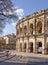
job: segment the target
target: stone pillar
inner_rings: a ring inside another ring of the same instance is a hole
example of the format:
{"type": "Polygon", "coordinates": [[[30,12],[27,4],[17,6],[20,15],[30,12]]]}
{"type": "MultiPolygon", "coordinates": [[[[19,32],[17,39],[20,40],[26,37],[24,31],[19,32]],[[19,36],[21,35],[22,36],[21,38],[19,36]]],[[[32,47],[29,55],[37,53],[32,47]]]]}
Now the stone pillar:
{"type": "Polygon", "coordinates": [[[45,46],[43,46],[42,49],[42,54],[45,54],[45,46]]]}
{"type": "Polygon", "coordinates": [[[22,25],[22,34],[24,37],[24,22],[22,25]]]}
{"type": "Polygon", "coordinates": [[[35,41],[34,39],[33,46],[33,52],[34,54],[36,50],[35,49],[35,41]]]}
{"type": "Polygon", "coordinates": [[[27,23],[28,34],[28,36],[30,32],[29,29],[30,31],[29,21],[29,19],[27,23]]]}
{"type": "Polygon", "coordinates": [[[18,44],[18,52],[20,52],[20,39],[19,37],[18,44]]]}
{"type": "Polygon", "coordinates": [[[36,44],[35,47],[35,53],[38,53],[38,44],[36,44]]]}
{"type": "Polygon", "coordinates": [[[33,53],[37,53],[37,47],[36,36],[36,17],[35,20],[34,24],[35,36],[35,52],[33,53]]]}
{"type": "Polygon", "coordinates": [[[43,18],[44,26],[43,24],[44,31],[43,29],[44,33],[44,38],[43,47],[42,54],[46,54],[47,49],[46,48],[46,15],[44,15],[44,20],[43,18]]]}
{"type": "Polygon", "coordinates": [[[30,48],[29,37],[27,38],[28,40],[27,51],[29,54],[30,52],[30,48]]]}
{"type": "Polygon", "coordinates": [[[45,39],[44,40],[44,41],[42,45],[42,54],[47,54],[47,52],[45,51],[47,51],[45,39]]]}
{"type": "Polygon", "coordinates": [[[19,36],[20,38],[20,24],[19,26],[19,34],[17,35],[16,33],[16,40],[19,36]]]}
{"type": "Polygon", "coordinates": [[[34,37],[33,48],[33,53],[36,53],[36,18],[34,18],[33,29],[33,33],[35,36],[34,37]]]}

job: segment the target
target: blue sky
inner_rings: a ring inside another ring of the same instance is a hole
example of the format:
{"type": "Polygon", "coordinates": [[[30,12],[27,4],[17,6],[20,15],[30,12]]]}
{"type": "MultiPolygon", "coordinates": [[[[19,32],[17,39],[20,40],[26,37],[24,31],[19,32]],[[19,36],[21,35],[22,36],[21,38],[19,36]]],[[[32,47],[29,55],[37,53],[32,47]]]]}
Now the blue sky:
{"type": "MultiPolygon", "coordinates": [[[[11,0],[13,3],[14,7],[16,7],[18,9],[17,12],[19,16],[19,19],[26,16],[31,14],[37,11],[41,11],[40,10],[48,8],[48,0],[11,0]]],[[[16,35],[16,31],[15,24],[13,23],[11,24],[7,24],[4,30],[3,36],[4,35],[6,35],[11,33],[15,33],[16,35]]],[[[17,21],[16,22],[17,24],[17,21]]]]}

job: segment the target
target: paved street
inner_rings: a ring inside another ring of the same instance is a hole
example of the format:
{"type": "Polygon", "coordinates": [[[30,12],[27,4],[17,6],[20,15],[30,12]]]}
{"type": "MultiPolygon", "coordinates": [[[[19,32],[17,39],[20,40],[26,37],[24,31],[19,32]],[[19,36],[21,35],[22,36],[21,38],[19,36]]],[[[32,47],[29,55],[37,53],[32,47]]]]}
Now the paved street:
{"type": "Polygon", "coordinates": [[[48,65],[48,62],[38,62],[26,63],[19,63],[7,62],[0,62],[0,65],[48,65]]]}
{"type": "Polygon", "coordinates": [[[35,57],[37,58],[33,57],[27,57],[17,56],[13,55],[15,56],[10,56],[7,60],[6,58],[8,57],[1,57],[0,60],[0,65],[48,65],[48,59],[47,58],[43,58],[35,57]],[[2,60],[2,61],[1,62],[1,60],[2,60]]]}
{"type": "Polygon", "coordinates": [[[6,62],[1,62],[0,65],[27,65],[23,63],[18,63],[6,62]]]}
{"type": "MultiPolygon", "coordinates": [[[[15,52],[13,53],[14,52],[10,52],[9,56],[4,55],[0,55],[0,65],[48,65],[48,55],[44,55],[36,54],[30,54],[33,56],[26,56],[20,55],[20,56],[15,54],[15,52]]],[[[26,55],[27,55],[27,54],[26,53],[26,55]]],[[[29,55],[29,54],[28,53],[28,55],[29,55]]]]}

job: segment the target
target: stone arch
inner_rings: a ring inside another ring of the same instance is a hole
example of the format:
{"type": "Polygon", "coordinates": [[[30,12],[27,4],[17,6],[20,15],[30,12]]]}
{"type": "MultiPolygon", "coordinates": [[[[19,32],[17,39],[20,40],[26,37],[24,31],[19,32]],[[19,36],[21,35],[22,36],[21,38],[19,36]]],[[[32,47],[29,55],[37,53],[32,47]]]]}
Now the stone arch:
{"type": "Polygon", "coordinates": [[[27,45],[25,41],[24,46],[24,52],[26,52],[26,49],[27,45]]]}
{"type": "Polygon", "coordinates": [[[22,43],[20,43],[20,52],[22,52],[22,43]]]}
{"type": "Polygon", "coordinates": [[[30,27],[30,31],[32,35],[33,33],[33,24],[31,22],[30,27]]]}
{"type": "Polygon", "coordinates": [[[30,42],[30,52],[33,52],[33,42],[30,42]]]}
{"type": "Polygon", "coordinates": [[[22,34],[22,28],[20,26],[20,34],[22,34]]]}
{"type": "Polygon", "coordinates": [[[37,33],[42,33],[42,22],[40,20],[37,24],[36,29],[37,33]]]}
{"type": "Polygon", "coordinates": [[[25,24],[24,28],[24,32],[26,35],[27,31],[27,26],[25,24]]]}

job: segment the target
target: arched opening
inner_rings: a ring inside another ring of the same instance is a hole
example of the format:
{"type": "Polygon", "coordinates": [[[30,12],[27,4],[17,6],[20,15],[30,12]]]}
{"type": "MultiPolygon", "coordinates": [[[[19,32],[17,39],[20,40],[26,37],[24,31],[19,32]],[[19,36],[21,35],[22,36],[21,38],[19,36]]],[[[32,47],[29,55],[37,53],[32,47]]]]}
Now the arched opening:
{"type": "Polygon", "coordinates": [[[22,52],[22,44],[20,42],[20,52],[22,52]]]}
{"type": "Polygon", "coordinates": [[[20,28],[20,34],[22,34],[22,28],[20,28]]]}
{"type": "Polygon", "coordinates": [[[26,36],[27,31],[27,27],[25,25],[24,28],[24,32],[26,36]]]}
{"type": "Polygon", "coordinates": [[[30,46],[30,52],[33,52],[33,43],[31,41],[30,46]]]}
{"type": "Polygon", "coordinates": [[[36,31],[37,29],[37,33],[42,33],[42,22],[38,22],[37,24],[36,31]]]}
{"type": "Polygon", "coordinates": [[[24,52],[26,52],[26,42],[24,45],[24,52]]]}
{"type": "Polygon", "coordinates": [[[38,42],[38,53],[42,53],[42,42],[38,42]]]}
{"type": "Polygon", "coordinates": [[[33,24],[30,24],[30,31],[32,35],[33,33],[33,24]]]}

